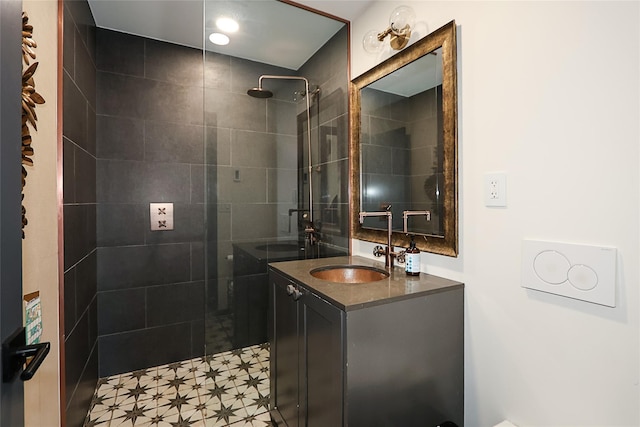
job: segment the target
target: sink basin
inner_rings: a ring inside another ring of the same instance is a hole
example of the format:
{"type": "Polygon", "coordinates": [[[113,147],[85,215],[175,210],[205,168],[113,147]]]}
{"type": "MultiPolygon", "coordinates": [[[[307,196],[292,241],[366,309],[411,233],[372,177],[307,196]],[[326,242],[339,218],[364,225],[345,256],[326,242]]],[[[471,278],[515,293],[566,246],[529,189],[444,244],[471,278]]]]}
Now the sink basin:
{"type": "Polygon", "coordinates": [[[310,273],[313,277],[324,280],[337,283],[365,283],[383,280],[389,277],[389,273],[387,271],[373,267],[358,265],[333,265],[316,268],[310,271],[310,273]]]}
{"type": "Polygon", "coordinates": [[[300,248],[298,244],[292,243],[276,243],[274,244],[267,244],[256,246],[257,250],[265,251],[280,252],[284,252],[299,251],[300,248]]]}

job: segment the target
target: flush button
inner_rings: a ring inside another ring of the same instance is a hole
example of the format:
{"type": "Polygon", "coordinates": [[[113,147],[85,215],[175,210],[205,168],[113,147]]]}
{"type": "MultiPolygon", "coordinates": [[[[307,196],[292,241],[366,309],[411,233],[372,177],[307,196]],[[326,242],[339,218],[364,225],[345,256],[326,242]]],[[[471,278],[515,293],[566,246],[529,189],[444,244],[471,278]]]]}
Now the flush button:
{"type": "Polygon", "coordinates": [[[173,209],[173,203],[150,203],[150,223],[151,231],[165,231],[174,229],[173,209]]]}
{"type": "Polygon", "coordinates": [[[526,288],[612,307],[616,307],[616,273],[617,253],[616,248],[600,246],[544,241],[524,240],[522,248],[522,286],[526,288]]]}
{"type": "Polygon", "coordinates": [[[559,285],[567,280],[567,273],[570,267],[570,264],[566,257],[558,252],[551,250],[540,252],[535,258],[534,263],[534,269],[539,278],[548,284],[559,285]]]}
{"type": "Polygon", "coordinates": [[[592,290],[597,286],[598,282],[598,276],[596,272],[590,267],[582,264],[578,264],[571,267],[568,273],[568,280],[574,287],[584,291],[592,290]]]}

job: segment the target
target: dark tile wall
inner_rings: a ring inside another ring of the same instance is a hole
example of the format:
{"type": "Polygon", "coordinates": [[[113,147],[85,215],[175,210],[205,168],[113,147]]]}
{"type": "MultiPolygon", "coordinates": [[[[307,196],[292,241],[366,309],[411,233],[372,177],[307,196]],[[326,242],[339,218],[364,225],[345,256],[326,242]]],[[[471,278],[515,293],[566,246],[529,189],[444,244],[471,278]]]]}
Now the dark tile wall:
{"type": "MultiPolygon", "coordinates": [[[[403,224],[402,214],[396,214],[410,208],[410,156],[411,142],[408,132],[408,101],[405,97],[365,87],[362,91],[361,163],[363,168],[362,179],[363,187],[377,190],[368,192],[362,197],[363,209],[367,211],[379,211],[389,204],[393,205],[393,229],[402,230],[403,224]]],[[[386,218],[365,218],[364,227],[386,229],[386,218]]]]}
{"type": "MultiPolygon", "coordinates": [[[[314,223],[320,229],[322,242],[345,249],[349,247],[348,227],[349,209],[348,184],[349,174],[348,157],[349,153],[348,144],[349,139],[348,118],[348,84],[349,80],[348,59],[348,30],[346,26],[339,31],[299,69],[297,74],[308,78],[312,89],[319,85],[320,93],[311,99],[311,116],[312,176],[314,204],[314,223]]],[[[303,179],[308,172],[308,160],[305,103],[298,104],[298,140],[301,155],[299,163],[299,181],[306,184],[300,188],[301,207],[308,209],[308,180],[303,179]]]]}
{"type": "Polygon", "coordinates": [[[96,207],[96,112],[95,24],[87,1],[64,1],[63,57],[63,164],[64,194],[64,270],[65,388],[67,426],[82,426],[92,398],[98,377],[97,314],[97,296],[96,207]]]}
{"type": "MultiPolygon", "coordinates": [[[[230,110],[242,117],[249,112],[250,122],[231,121],[229,117],[213,116],[218,119],[218,150],[217,200],[219,260],[217,266],[219,291],[228,286],[230,263],[226,260],[233,245],[233,291],[227,295],[227,306],[231,310],[233,323],[229,345],[235,347],[263,342],[267,339],[268,276],[267,267],[269,261],[282,261],[308,257],[344,255],[348,247],[348,122],[347,117],[348,107],[347,30],[343,29],[298,70],[270,69],[263,65],[231,58],[230,71],[240,84],[231,84],[230,93],[217,99],[232,99],[230,110]],[[300,213],[291,214],[293,209],[309,210],[308,181],[304,176],[308,170],[307,98],[311,104],[312,163],[314,167],[314,222],[320,229],[323,246],[298,251],[304,238],[300,213]],[[306,89],[302,80],[263,79],[263,87],[273,92],[273,97],[265,100],[249,98],[246,94],[247,89],[255,87],[261,74],[307,77],[312,91],[320,86],[320,96],[299,96],[306,89]],[[337,251],[323,244],[342,247],[345,251],[337,251]],[[234,179],[236,171],[240,172],[241,180],[234,179]],[[290,248],[284,251],[276,250],[277,246],[290,248]]],[[[224,300],[216,303],[217,310],[225,307],[224,300]]],[[[218,65],[215,75],[223,68],[218,65]]]]}
{"type": "Polygon", "coordinates": [[[247,95],[247,90],[258,85],[260,75],[293,75],[291,70],[207,51],[205,65],[205,106],[207,157],[207,223],[213,225],[208,229],[207,242],[206,318],[205,339],[208,354],[249,344],[237,338],[239,330],[258,309],[252,304],[252,311],[242,310],[249,302],[248,294],[243,291],[243,281],[234,275],[233,244],[245,242],[263,242],[295,235],[295,224],[291,235],[286,227],[278,223],[278,212],[297,207],[292,197],[296,190],[296,138],[295,105],[291,99],[297,82],[268,79],[263,84],[275,93],[271,99],[256,99],[247,95]],[[289,200],[283,200],[282,193],[289,193],[289,200]]]}
{"type": "MultiPolygon", "coordinates": [[[[348,247],[348,160],[348,105],[347,30],[343,29],[299,70],[291,70],[207,52],[205,71],[205,117],[207,128],[207,145],[215,155],[215,172],[207,175],[207,188],[218,190],[210,199],[216,202],[208,211],[208,223],[217,224],[215,236],[208,243],[207,248],[217,248],[217,259],[208,256],[210,277],[207,282],[207,330],[214,329],[216,313],[230,312],[233,319],[229,347],[253,342],[251,337],[266,336],[266,316],[259,313],[260,301],[252,300],[266,288],[267,264],[262,262],[258,271],[249,272],[238,258],[238,245],[257,244],[279,240],[296,241],[303,236],[298,227],[298,215],[289,215],[290,209],[308,209],[308,189],[301,189],[299,173],[304,169],[300,159],[306,158],[306,118],[306,101],[295,93],[305,90],[301,80],[264,79],[263,86],[274,94],[272,98],[258,99],[247,96],[247,90],[257,86],[260,75],[305,76],[314,88],[321,85],[323,95],[312,101],[314,162],[322,171],[317,178],[315,212],[328,212],[318,223],[325,223],[322,230],[324,243],[348,247]],[[319,151],[318,144],[320,132],[334,140],[333,149],[319,151]],[[259,329],[260,317],[264,317],[264,334],[251,328],[259,329]]],[[[206,338],[208,347],[220,350],[220,345],[206,338]]]]}
{"type": "MultiPolygon", "coordinates": [[[[438,213],[438,208],[442,206],[443,178],[443,148],[442,131],[441,85],[410,97],[406,97],[369,88],[362,89],[361,163],[363,168],[362,180],[364,188],[376,189],[376,192],[367,192],[362,199],[364,210],[376,211],[382,210],[385,205],[392,203],[394,213],[400,213],[405,210],[431,210],[431,220],[428,222],[416,216],[409,221],[410,230],[421,233],[438,234],[443,230],[442,218],[438,213]]],[[[364,223],[365,227],[386,229],[386,219],[366,218],[364,223]]],[[[394,214],[393,227],[397,230],[403,230],[402,215],[394,214]]]]}
{"type": "Polygon", "coordinates": [[[429,90],[416,95],[410,98],[410,111],[408,127],[408,132],[411,140],[410,159],[411,181],[408,187],[410,191],[411,209],[418,210],[429,210],[431,214],[431,220],[427,221],[422,217],[414,217],[409,224],[411,230],[421,233],[443,235],[444,231],[444,218],[441,214],[445,195],[444,178],[444,151],[442,101],[442,84],[429,90]]]}
{"type": "MultiPolygon", "coordinates": [[[[297,207],[298,150],[301,136],[295,116],[303,102],[293,101],[294,91],[303,89],[297,82],[270,80],[268,86],[276,95],[270,99],[253,99],[246,94],[262,74],[293,75],[295,71],[219,54],[207,52],[203,67],[201,51],[101,29],[97,33],[97,117],[95,126],[97,130],[97,228],[98,326],[101,376],[137,369],[201,355],[204,347],[221,350],[220,344],[206,341],[220,337],[208,332],[233,310],[233,263],[228,259],[234,243],[263,241],[296,236],[295,216],[289,232],[287,210],[297,207]],[[174,202],[175,230],[170,232],[149,231],[149,202],[174,202]]],[[[314,154],[325,178],[317,192],[326,192],[323,203],[318,195],[316,210],[327,212],[327,242],[347,247],[348,202],[347,29],[337,34],[299,73],[322,85],[324,93],[312,119],[315,134],[323,134],[330,143],[314,154]]]]}
{"type": "Polygon", "coordinates": [[[203,355],[204,293],[204,187],[203,64],[201,51],[98,28],[96,39],[97,93],[97,179],[97,288],[100,377],[203,355]],[[174,231],[150,231],[149,203],[168,202],[174,204],[174,231]]]}

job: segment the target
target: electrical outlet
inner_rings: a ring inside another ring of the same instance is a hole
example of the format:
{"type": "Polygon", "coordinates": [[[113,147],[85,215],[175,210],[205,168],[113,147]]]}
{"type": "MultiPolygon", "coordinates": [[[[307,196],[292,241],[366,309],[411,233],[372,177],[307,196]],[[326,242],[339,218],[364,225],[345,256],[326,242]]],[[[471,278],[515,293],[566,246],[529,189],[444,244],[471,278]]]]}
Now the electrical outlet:
{"type": "Polygon", "coordinates": [[[485,175],[485,205],[491,207],[507,207],[506,198],[506,173],[491,173],[485,175]]]}

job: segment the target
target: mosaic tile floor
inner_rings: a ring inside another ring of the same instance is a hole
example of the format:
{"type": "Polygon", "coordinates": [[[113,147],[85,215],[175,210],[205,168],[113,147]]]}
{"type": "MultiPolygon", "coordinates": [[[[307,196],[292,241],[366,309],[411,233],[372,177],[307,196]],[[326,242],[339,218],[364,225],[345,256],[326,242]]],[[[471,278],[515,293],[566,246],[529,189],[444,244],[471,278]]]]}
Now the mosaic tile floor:
{"type": "Polygon", "coordinates": [[[269,356],[268,343],[245,348],[100,379],[85,423],[86,427],[144,426],[155,427],[178,427],[189,426],[200,427],[231,426],[235,427],[246,426],[272,426],[268,410],[269,380],[269,356]]]}

